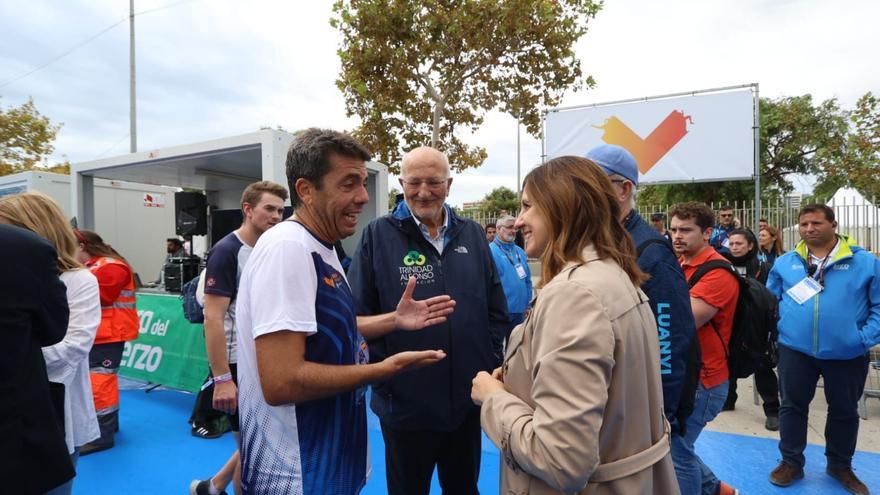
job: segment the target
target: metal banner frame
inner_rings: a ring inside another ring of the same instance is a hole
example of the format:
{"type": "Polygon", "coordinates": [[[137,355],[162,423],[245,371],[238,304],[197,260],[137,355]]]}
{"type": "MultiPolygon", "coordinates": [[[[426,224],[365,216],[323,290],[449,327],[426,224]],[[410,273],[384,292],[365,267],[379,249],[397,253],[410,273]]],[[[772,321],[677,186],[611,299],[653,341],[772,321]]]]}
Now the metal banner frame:
{"type": "MultiPolygon", "coordinates": [[[[759,83],[752,83],[707,89],[689,91],[660,95],[626,99],[599,103],[554,108],[542,111],[541,163],[546,162],[546,123],[548,114],[583,108],[595,108],[612,105],[650,101],[711,93],[716,93],[748,88],[752,89],[753,101],[753,130],[754,138],[753,171],[752,179],[755,184],[755,202],[756,212],[754,230],[758,230],[758,220],[761,215],[760,182],[760,108],[759,83]]],[[[666,181],[657,184],[677,184],[707,182],[719,182],[727,180],[748,180],[748,178],[732,178],[730,179],[714,179],[703,181],[698,180],[682,181],[666,181]]]]}

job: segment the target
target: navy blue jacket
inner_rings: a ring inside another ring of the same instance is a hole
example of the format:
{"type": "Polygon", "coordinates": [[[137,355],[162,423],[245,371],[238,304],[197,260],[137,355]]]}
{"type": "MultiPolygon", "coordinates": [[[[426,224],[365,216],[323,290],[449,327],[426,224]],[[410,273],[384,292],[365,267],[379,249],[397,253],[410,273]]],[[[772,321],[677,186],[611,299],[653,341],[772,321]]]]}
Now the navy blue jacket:
{"type": "Polygon", "coordinates": [[[404,373],[373,385],[371,407],[384,424],[394,429],[448,431],[455,430],[476,407],[470,398],[471,382],[478,371],[492,371],[501,361],[503,336],[508,326],[507,303],[482,227],[475,222],[458,217],[446,206],[446,212],[450,220],[445,236],[445,246],[442,255],[426,240],[416,224],[405,202],[401,202],[393,213],[372,221],[364,230],[347,276],[360,315],[382,314],[395,310],[410,275],[418,277],[414,297],[419,300],[448,293],[456,302],[455,310],[444,323],[416,331],[395,331],[368,342],[371,362],[376,362],[401,351],[438,349],[446,352],[448,357],[434,365],[404,373]]]}
{"type": "Polygon", "coordinates": [[[658,233],[641,218],[636,211],[632,211],[625,221],[625,227],[631,236],[637,248],[644,245],[643,250],[637,261],[639,268],[651,277],[641,287],[649,299],[650,305],[656,319],[660,344],[661,374],[664,396],[664,412],[675,430],[678,422],[676,418],[685,381],[689,357],[694,348],[696,332],[694,317],[691,309],[689,289],[680,265],[666,237],[658,233]],[[648,240],[656,240],[662,243],[653,242],[645,244],[648,240]]]}

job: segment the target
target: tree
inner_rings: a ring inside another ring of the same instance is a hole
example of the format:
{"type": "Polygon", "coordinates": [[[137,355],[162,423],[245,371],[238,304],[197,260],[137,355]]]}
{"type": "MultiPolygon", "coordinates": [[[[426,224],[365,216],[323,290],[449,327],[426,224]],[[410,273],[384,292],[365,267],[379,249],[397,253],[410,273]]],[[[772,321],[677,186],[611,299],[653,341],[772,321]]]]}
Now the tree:
{"type": "MultiPolygon", "coordinates": [[[[834,97],[814,106],[811,94],[801,96],[785,97],[774,99],[762,98],[760,102],[760,154],[761,194],[763,199],[778,198],[792,191],[793,187],[788,179],[791,174],[808,174],[825,177],[827,171],[843,160],[849,132],[847,111],[842,110],[834,97]]],[[[714,202],[731,203],[754,200],[754,183],[750,181],[728,181],[721,182],[656,186],[645,186],[639,193],[639,203],[644,204],[669,204],[696,199],[710,203],[714,202]]]]}
{"type": "Polygon", "coordinates": [[[501,209],[506,210],[510,213],[517,211],[519,208],[519,197],[517,193],[506,187],[502,186],[492,190],[484,197],[480,208],[481,212],[490,215],[497,214],[501,209]]]}
{"type": "Polygon", "coordinates": [[[388,205],[389,211],[394,210],[397,203],[397,196],[402,192],[395,187],[392,187],[388,194],[388,205]]]}
{"type": "MultiPolygon", "coordinates": [[[[4,109],[0,105],[0,175],[6,175],[32,169],[40,165],[47,166],[46,159],[54,150],[53,142],[61,126],[52,124],[49,119],[38,112],[31,98],[20,106],[4,109]]],[[[69,164],[63,163],[52,168],[62,173],[66,166],[69,174],[69,164]]]]}
{"type": "Polygon", "coordinates": [[[867,197],[880,196],[880,100],[869,91],[857,101],[855,109],[849,114],[850,131],[847,136],[845,150],[841,160],[829,165],[816,191],[816,196],[828,197],[840,187],[854,187],[867,197]]]}
{"type": "Polygon", "coordinates": [[[467,146],[456,134],[463,130],[473,132],[479,128],[487,111],[497,108],[521,120],[528,132],[537,137],[540,133],[540,109],[557,105],[565,90],[594,86],[592,77],[584,78],[573,45],[587,30],[587,23],[601,9],[601,2],[590,0],[469,0],[454,2],[439,0],[336,0],[331,24],[341,32],[343,40],[338,51],[342,66],[337,85],[345,97],[347,114],[361,117],[361,126],[353,133],[395,173],[404,150],[427,144],[447,152],[454,171],[479,166],[487,156],[484,148],[467,146]]]}

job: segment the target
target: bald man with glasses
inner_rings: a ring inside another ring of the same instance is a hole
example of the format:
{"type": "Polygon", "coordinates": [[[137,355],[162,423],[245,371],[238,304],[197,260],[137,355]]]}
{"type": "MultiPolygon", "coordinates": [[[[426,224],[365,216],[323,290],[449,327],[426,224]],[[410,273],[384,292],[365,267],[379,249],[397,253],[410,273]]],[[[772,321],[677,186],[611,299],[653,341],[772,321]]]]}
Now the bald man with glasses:
{"type": "Polygon", "coordinates": [[[514,327],[523,322],[532,297],[532,282],[526,254],[523,249],[515,244],[516,232],[514,217],[507,215],[498,219],[496,223],[496,234],[494,239],[490,244],[492,255],[508,302],[509,327],[505,336],[505,340],[514,327]]]}
{"type": "Polygon", "coordinates": [[[476,495],[480,461],[480,410],[470,399],[471,379],[480,371],[490,372],[500,364],[503,338],[508,329],[507,302],[482,225],[459,216],[445,203],[451,183],[448,158],[441,152],[429,147],[419,147],[407,153],[402,161],[400,182],[405,198],[393,212],[372,222],[365,228],[348,274],[359,315],[383,314],[396,305],[410,276],[417,278],[415,293],[419,298],[448,293],[456,302],[455,310],[444,323],[427,327],[420,333],[393,332],[368,342],[371,360],[378,361],[405,350],[436,349],[445,351],[447,358],[433,366],[374,384],[370,405],[380,420],[385,446],[387,489],[389,494],[428,495],[435,467],[444,494],[476,495]]]}

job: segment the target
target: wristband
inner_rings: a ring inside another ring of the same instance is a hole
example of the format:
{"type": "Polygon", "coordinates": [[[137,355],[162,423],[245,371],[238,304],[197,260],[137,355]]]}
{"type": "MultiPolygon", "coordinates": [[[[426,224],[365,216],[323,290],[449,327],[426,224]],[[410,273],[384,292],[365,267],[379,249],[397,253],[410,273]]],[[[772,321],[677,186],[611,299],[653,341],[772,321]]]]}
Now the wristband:
{"type": "Polygon", "coordinates": [[[217,384],[232,381],[232,376],[231,372],[227,372],[227,373],[217,376],[213,378],[213,383],[217,384]]]}

